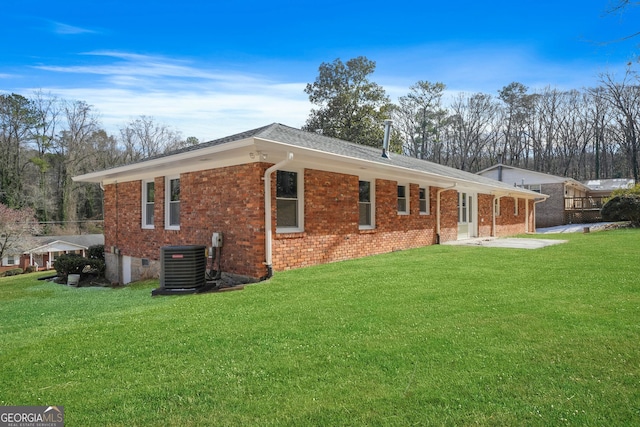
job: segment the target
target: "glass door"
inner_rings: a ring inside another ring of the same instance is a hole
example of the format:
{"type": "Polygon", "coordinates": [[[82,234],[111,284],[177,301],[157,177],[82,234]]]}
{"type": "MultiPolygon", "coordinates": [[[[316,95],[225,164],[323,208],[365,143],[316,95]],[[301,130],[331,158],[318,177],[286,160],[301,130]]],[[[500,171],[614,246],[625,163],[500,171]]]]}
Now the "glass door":
{"type": "Polygon", "coordinates": [[[474,203],[475,195],[466,193],[458,193],[458,239],[466,239],[471,237],[475,237],[474,218],[476,216],[474,203]]]}

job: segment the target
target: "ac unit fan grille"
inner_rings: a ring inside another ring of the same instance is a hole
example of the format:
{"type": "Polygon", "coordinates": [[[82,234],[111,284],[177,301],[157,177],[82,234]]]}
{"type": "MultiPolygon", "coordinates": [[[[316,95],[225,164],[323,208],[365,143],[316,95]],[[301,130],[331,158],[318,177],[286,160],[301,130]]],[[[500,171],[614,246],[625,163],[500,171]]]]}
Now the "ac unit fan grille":
{"type": "Polygon", "coordinates": [[[206,272],[206,246],[168,246],[161,248],[161,287],[165,288],[174,289],[198,288],[206,284],[205,274],[206,272]]]}

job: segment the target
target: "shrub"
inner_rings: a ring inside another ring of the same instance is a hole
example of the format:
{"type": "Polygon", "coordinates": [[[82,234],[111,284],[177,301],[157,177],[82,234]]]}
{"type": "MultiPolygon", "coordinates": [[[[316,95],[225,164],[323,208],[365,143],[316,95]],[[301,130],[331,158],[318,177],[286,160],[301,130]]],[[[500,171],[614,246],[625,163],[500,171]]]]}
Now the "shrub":
{"type": "Polygon", "coordinates": [[[104,261],[105,260],[104,251],[104,245],[93,245],[88,248],[87,253],[89,259],[96,259],[104,261]]]}
{"type": "Polygon", "coordinates": [[[19,268],[12,268],[14,269],[7,270],[4,274],[5,277],[13,276],[23,274],[23,269],[19,268]]]}
{"type": "Polygon", "coordinates": [[[54,267],[59,277],[66,279],[69,274],[80,274],[82,279],[82,275],[92,274],[103,275],[105,268],[105,263],[103,260],[86,258],[75,254],[69,254],[67,255],[63,255],[57,258],[54,262],[54,267]]]}
{"type": "MultiPolygon", "coordinates": [[[[614,190],[611,195],[611,199],[615,197],[615,196],[630,195],[635,195],[640,196],[640,182],[638,185],[637,183],[634,187],[628,188],[622,188],[614,190]]],[[[610,200],[609,198],[607,201],[610,200]]]]}
{"type": "Polygon", "coordinates": [[[622,195],[617,195],[608,200],[603,206],[601,210],[602,218],[607,221],[631,221],[634,226],[640,226],[640,194],[624,194],[622,195]]]}

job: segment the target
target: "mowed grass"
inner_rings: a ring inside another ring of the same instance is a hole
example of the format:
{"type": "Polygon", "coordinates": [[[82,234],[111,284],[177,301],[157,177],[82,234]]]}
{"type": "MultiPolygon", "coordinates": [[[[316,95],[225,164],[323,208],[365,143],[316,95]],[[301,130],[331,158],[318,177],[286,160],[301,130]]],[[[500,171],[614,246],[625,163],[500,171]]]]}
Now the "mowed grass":
{"type": "Polygon", "coordinates": [[[421,425],[640,425],[640,229],[544,237],[568,239],[566,244],[531,250],[473,247],[434,246],[276,274],[270,281],[246,287],[243,291],[186,296],[150,297],[158,282],[138,283],[122,289],[74,288],[38,281],[31,275],[0,279],[0,405],[64,405],[67,426],[99,426],[368,425],[372,426],[421,425]]]}

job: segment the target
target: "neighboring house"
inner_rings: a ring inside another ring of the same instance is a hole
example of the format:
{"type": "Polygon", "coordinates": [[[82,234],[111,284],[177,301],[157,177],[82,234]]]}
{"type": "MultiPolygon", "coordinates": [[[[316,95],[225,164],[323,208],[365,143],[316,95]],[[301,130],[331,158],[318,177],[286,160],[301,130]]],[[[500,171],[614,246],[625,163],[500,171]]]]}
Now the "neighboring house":
{"type": "Polygon", "coordinates": [[[268,278],[272,272],[423,246],[462,238],[510,235],[534,231],[535,202],[547,197],[538,193],[426,161],[399,155],[383,158],[381,149],[359,145],[277,124],[267,126],[151,158],[132,164],[74,177],[74,181],[100,183],[104,190],[105,244],[108,279],[123,283],[159,275],[160,248],[170,245],[211,245],[212,232],[223,234],[222,271],[258,279],[268,278]]]}
{"type": "Polygon", "coordinates": [[[536,227],[541,228],[569,224],[597,222],[601,220],[600,211],[603,199],[609,196],[616,185],[628,184],[628,180],[607,180],[591,181],[592,185],[580,182],[571,178],[556,176],[505,165],[500,163],[478,172],[479,175],[519,187],[549,195],[546,201],[536,206],[536,227]]]}
{"type": "Polygon", "coordinates": [[[20,267],[20,254],[13,251],[10,253],[6,254],[5,253],[0,261],[0,272],[14,268],[20,267]]]}
{"type": "Polygon", "coordinates": [[[629,189],[635,187],[635,179],[602,179],[585,181],[584,183],[589,189],[589,196],[596,198],[609,198],[614,190],[623,189],[629,189]]]}
{"type": "Polygon", "coordinates": [[[87,235],[45,236],[29,237],[25,243],[18,245],[20,247],[14,249],[11,254],[5,255],[2,260],[2,267],[19,268],[25,269],[30,266],[35,266],[40,270],[53,268],[53,263],[58,256],[65,254],[75,253],[86,257],[86,250],[91,246],[104,244],[104,235],[100,234],[89,234],[87,235]]]}

